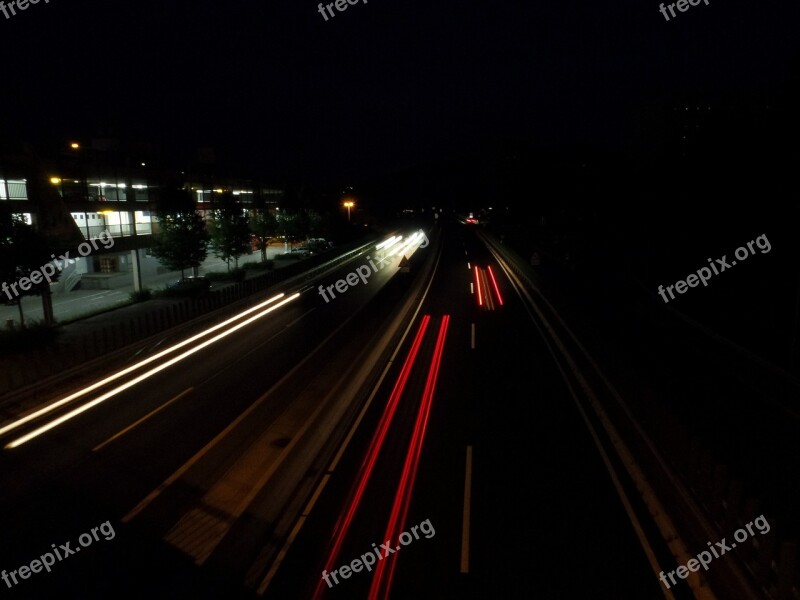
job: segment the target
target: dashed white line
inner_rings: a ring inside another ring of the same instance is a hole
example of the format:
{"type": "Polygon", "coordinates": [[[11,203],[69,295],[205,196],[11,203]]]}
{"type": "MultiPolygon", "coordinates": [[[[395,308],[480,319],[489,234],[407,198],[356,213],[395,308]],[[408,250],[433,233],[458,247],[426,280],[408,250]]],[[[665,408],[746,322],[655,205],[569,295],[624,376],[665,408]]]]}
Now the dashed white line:
{"type": "Polygon", "coordinates": [[[121,436],[125,434],[153,416],[191,391],[195,388],[190,387],[179,394],[164,404],[149,413],[143,417],[114,435],[105,441],[93,448],[92,451],[97,451],[121,436]]]}

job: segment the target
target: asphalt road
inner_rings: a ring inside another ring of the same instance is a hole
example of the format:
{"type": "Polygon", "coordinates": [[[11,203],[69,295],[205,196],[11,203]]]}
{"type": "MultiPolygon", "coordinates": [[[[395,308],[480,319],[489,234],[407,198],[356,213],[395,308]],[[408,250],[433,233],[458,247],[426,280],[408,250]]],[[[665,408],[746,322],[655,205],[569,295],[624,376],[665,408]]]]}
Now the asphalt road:
{"type": "MultiPolygon", "coordinates": [[[[148,596],[162,598],[376,598],[447,598],[661,598],[661,591],[588,430],[550,354],[499,265],[470,230],[453,225],[412,256],[411,273],[398,273],[399,255],[327,303],[318,292],[379,256],[361,257],[203,337],[50,412],[3,432],[25,415],[9,416],[0,426],[0,521],[5,542],[0,549],[0,569],[16,572],[17,584],[5,587],[9,598],[148,596]],[[351,562],[388,540],[397,549],[397,535],[416,526],[417,537],[376,564],[376,571],[355,573],[328,588],[320,574],[351,562]],[[21,573],[19,568],[68,542],[80,551],[56,561],[50,573],[21,573]],[[93,404],[75,416],[70,411],[93,404]]],[[[148,352],[131,358],[132,365],[181,341],[168,335],[148,352]]],[[[53,390],[54,402],[76,390],[53,390]]]]}
{"type": "MultiPolygon", "coordinates": [[[[364,558],[376,545],[382,558],[376,564],[395,561],[391,597],[396,599],[445,598],[664,598],[661,590],[588,431],[544,343],[495,260],[468,228],[456,227],[445,232],[441,260],[412,332],[416,332],[427,314],[431,319],[392,425],[343,542],[336,548],[342,524],[353,504],[382,408],[374,410],[368,427],[362,428],[291,548],[283,566],[265,598],[379,598],[386,590],[374,582],[378,574],[355,564],[359,572],[323,582],[322,573],[364,558]],[[445,315],[449,320],[443,355],[410,503],[400,532],[427,522],[405,546],[387,531],[412,442],[438,334],[445,315]],[[494,308],[478,305],[475,266],[483,272],[491,266],[503,304],[492,290],[494,308]]],[[[401,374],[404,360],[413,353],[414,335],[410,335],[376,397],[378,408],[386,405],[401,374]]]]}

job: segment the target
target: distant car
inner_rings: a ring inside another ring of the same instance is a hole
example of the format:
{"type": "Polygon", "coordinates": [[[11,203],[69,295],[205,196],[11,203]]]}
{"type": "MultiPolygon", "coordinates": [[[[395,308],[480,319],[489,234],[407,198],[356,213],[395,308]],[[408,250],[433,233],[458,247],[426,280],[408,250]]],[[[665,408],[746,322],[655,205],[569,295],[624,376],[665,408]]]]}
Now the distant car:
{"type": "Polygon", "coordinates": [[[205,276],[190,276],[166,285],[168,290],[178,293],[183,293],[191,295],[201,295],[209,292],[211,287],[211,281],[205,276]]]}
{"type": "Polygon", "coordinates": [[[324,251],[333,247],[333,243],[329,242],[323,238],[313,238],[309,240],[308,245],[309,250],[312,254],[324,251]]]}
{"type": "Polygon", "coordinates": [[[292,259],[299,259],[304,258],[310,255],[312,253],[305,247],[297,247],[299,248],[294,248],[287,252],[284,252],[276,256],[279,258],[292,259]]]}

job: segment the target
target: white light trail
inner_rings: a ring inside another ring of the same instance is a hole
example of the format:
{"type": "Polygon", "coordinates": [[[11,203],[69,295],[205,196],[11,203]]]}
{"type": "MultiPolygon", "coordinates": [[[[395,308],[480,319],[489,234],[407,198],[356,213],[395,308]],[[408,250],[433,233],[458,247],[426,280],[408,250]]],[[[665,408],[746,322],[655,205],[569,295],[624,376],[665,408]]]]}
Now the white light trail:
{"type": "Polygon", "coordinates": [[[98,405],[106,400],[139,383],[208,346],[240,329],[299,297],[300,293],[296,293],[281,302],[238,324],[226,331],[208,340],[156,367],[140,375],[132,380],[65,414],[21,437],[7,444],[4,448],[13,449],[29,441],[98,405]]]}
{"type": "Polygon", "coordinates": [[[191,337],[184,341],[169,347],[156,354],[134,364],[47,406],[0,428],[0,436],[25,424],[97,389],[165,356],[259,309],[283,297],[285,294],[281,293],[217,325],[203,331],[191,337]]]}

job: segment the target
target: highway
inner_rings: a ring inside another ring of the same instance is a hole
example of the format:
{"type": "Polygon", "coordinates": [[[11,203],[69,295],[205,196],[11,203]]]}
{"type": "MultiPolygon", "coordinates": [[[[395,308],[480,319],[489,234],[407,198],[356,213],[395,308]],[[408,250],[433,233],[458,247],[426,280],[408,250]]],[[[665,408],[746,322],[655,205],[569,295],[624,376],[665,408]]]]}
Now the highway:
{"type": "Polygon", "coordinates": [[[519,596],[557,598],[664,598],[654,565],[665,549],[651,548],[637,529],[641,507],[630,506],[614,466],[598,449],[598,436],[506,267],[471,228],[451,224],[428,232],[432,243],[420,249],[420,234],[408,229],[392,248],[369,249],[327,274],[253,298],[248,309],[220,317],[214,331],[168,332],[152,347],[131,357],[126,369],[93,374],[98,384],[86,392],[84,383],[53,391],[51,399],[33,406],[5,407],[0,424],[0,509],[5,543],[0,551],[0,569],[17,572],[18,583],[5,591],[18,597],[55,598],[67,592],[85,598],[109,598],[121,593],[174,598],[506,598],[519,596]],[[81,549],[46,571],[19,576],[19,568],[68,540],[81,549]],[[375,566],[326,581],[321,577],[383,546],[375,566]],[[380,267],[342,292],[335,284],[359,267],[386,258],[380,267]],[[116,535],[83,546],[74,540],[108,520],[116,535]],[[401,254],[389,256],[409,240],[410,273],[399,272],[401,254]],[[339,292],[326,302],[318,286],[339,292]]]}
{"type": "Polygon", "coordinates": [[[363,465],[381,418],[377,410],[336,470],[291,549],[266,598],[382,598],[390,586],[392,598],[612,597],[623,598],[662,598],[657,579],[649,565],[604,464],[548,350],[497,261],[469,228],[455,227],[445,231],[439,262],[413,328],[376,396],[386,407],[409,357],[415,357],[394,422],[338,552],[331,556],[364,474],[363,465]],[[402,480],[434,357],[438,335],[446,318],[448,328],[410,501],[401,527],[389,527],[398,499],[403,497],[402,480]],[[321,574],[360,557],[391,538],[395,552],[376,564],[396,560],[391,582],[376,583],[380,571],[352,573],[337,584],[324,584],[321,574]],[[398,534],[428,520],[436,534],[399,545],[398,534]],[[428,316],[427,330],[418,354],[414,355],[414,336],[428,316]],[[299,581],[312,581],[311,588],[297,590],[299,581]],[[477,281],[489,282],[489,291],[477,281]]]}

